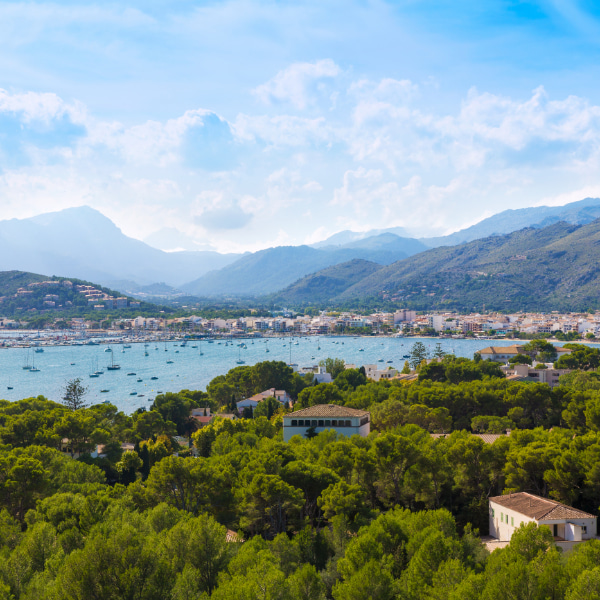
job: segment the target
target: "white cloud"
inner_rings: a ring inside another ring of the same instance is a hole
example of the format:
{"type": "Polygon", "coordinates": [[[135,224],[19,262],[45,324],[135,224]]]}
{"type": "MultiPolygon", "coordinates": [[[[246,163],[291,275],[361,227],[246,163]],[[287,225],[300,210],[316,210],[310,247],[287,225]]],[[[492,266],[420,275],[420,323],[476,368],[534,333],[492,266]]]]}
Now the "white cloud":
{"type": "Polygon", "coordinates": [[[323,59],[312,63],[295,63],[280,71],[268,82],[255,88],[254,93],[265,105],[280,102],[290,103],[295,109],[303,110],[311,103],[315,84],[321,80],[334,78],[340,74],[341,70],[331,59],[323,59]]]}
{"type": "Polygon", "coordinates": [[[85,122],[86,118],[86,113],[85,109],[81,103],[76,102],[72,104],[68,104],[55,94],[51,93],[39,93],[31,92],[12,94],[5,90],[0,88],[0,112],[4,112],[13,113],[19,116],[25,122],[38,121],[47,122],[66,116],[68,116],[72,122],[79,123],[85,122]]]}
{"type": "MultiPolygon", "coordinates": [[[[154,119],[128,124],[99,119],[78,102],[66,102],[55,94],[24,93],[16,95],[0,89],[0,113],[14,115],[23,123],[54,123],[66,118],[84,131],[70,147],[36,148],[34,135],[29,142],[35,168],[5,166],[0,181],[5,216],[26,216],[46,209],[89,204],[125,223],[127,233],[142,236],[168,225],[220,248],[268,246],[261,232],[289,228],[289,241],[313,240],[313,233],[325,227],[329,234],[342,227],[363,230],[401,225],[411,229],[454,229],[477,219],[493,206],[499,210],[537,204],[559,203],[600,194],[600,108],[586,99],[573,96],[554,100],[540,87],[523,100],[470,90],[458,107],[435,111],[426,108],[421,96],[439,92],[404,79],[358,80],[350,85],[340,79],[337,105],[314,105],[310,118],[291,114],[275,114],[270,110],[224,118],[209,110],[196,108],[163,120],[154,119]],[[219,154],[236,158],[218,169],[203,169],[203,161],[219,154]],[[204,145],[195,162],[188,160],[190,132],[207,132],[195,137],[193,151],[204,145]],[[236,229],[235,240],[230,243],[231,229],[236,229]]],[[[322,69],[314,62],[311,78],[294,64],[268,89],[273,102],[283,81],[314,81],[315,73],[340,73],[336,65],[322,69]]]]}

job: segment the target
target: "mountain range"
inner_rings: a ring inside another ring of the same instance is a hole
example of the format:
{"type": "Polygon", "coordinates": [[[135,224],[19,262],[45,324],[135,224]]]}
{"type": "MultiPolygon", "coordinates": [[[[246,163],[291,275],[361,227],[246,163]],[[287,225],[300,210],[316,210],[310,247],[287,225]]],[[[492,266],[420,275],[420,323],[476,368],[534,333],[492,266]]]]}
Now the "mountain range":
{"type": "MultiPolygon", "coordinates": [[[[395,263],[402,264],[411,257],[429,256],[430,248],[450,247],[482,238],[499,237],[526,227],[537,228],[560,222],[576,225],[589,223],[600,216],[600,199],[588,198],[559,207],[539,207],[503,211],[471,227],[444,237],[414,239],[401,227],[363,232],[342,231],[312,246],[292,246],[276,247],[245,254],[223,254],[208,250],[188,250],[167,252],[127,236],[109,219],[94,209],[84,206],[36,216],[31,218],[0,221],[0,270],[19,270],[92,280],[131,295],[168,297],[183,293],[205,297],[218,296],[262,296],[276,293],[295,283],[304,289],[301,295],[308,298],[310,289],[315,290],[315,281],[299,281],[315,273],[355,260],[358,271],[351,275],[347,266],[319,274],[325,287],[318,297],[351,293],[342,282],[346,281],[358,290],[361,282],[355,278],[371,269],[370,277],[375,277],[395,263]],[[367,268],[361,260],[375,264],[367,268]]],[[[177,241],[175,231],[168,231],[171,246],[177,241]]],[[[187,241],[180,247],[192,247],[187,241]]]]}
{"type": "Polygon", "coordinates": [[[573,225],[563,221],[541,228],[530,227],[502,236],[493,236],[459,245],[435,248],[387,266],[354,261],[315,273],[274,295],[269,300],[289,305],[323,304],[332,305],[349,305],[369,298],[375,301],[393,300],[415,309],[439,309],[480,310],[484,307],[496,310],[583,310],[600,307],[600,218],[585,225],[573,225]]]}
{"type": "Polygon", "coordinates": [[[225,266],[239,258],[239,254],[220,254],[216,252],[164,252],[123,234],[111,220],[92,208],[83,206],[45,214],[26,219],[15,219],[0,221],[0,271],[17,270],[38,273],[46,273],[91,280],[119,289],[126,287],[123,282],[130,281],[144,285],[161,282],[177,286],[193,279],[202,273],[225,266]]]}

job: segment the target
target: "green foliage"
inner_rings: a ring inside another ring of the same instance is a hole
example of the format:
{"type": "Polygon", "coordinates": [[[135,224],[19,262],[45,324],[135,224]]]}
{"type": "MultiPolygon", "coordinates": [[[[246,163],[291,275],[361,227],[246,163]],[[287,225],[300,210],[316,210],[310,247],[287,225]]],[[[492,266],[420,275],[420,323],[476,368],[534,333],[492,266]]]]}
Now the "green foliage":
{"type": "Polygon", "coordinates": [[[522,354],[520,353],[508,359],[509,364],[513,365],[516,364],[526,364],[531,365],[533,361],[532,357],[528,354],[522,354]]]}
{"type": "Polygon", "coordinates": [[[319,365],[326,368],[326,372],[331,374],[332,378],[335,380],[345,369],[345,363],[342,359],[334,358],[327,358],[320,361],[319,365]]]}
{"type": "Polygon", "coordinates": [[[76,379],[69,381],[65,386],[63,398],[63,404],[68,408],[72,410],[78,410],[89,406],[84,403],[84,399],[87,389],[82,383],[80,378],[76,378],[76,379]]]}
{"type": "MultiPolygon", "coordinates": [[[[335,599],[405,598],[416,600],[520,598],[570,600],[598,594],[600,541],[585,542],[569,555],[557,551],[549,528],[525,525],[515,531],[511,545],[488,556],[477,531],[488,532],[488,497],[510,491],[525,491],[552,498],[589,512],[596,512],[600,490],[600,374],[593,369],[567,375],[553,391],[545,384],[512,382],[498,375],[497,364],[446,356],[421,368],[418,382],[367,381],[359,370],[343,370],[333,383],[307,387],[298,393],[298,407],[327,401],[372,412],[372,435],[347,438],[331,430],[282,443],[279,414],[255,414],[253,419],[232,420],[218,417],[191,435],[199,457],[192,457],[171,438],[192,406],[213,405],[215,396],[187,390],[162,397],[153,410],[126,416],[107,404],[73,411],[42,397],[0,403],[0,598],[56,600],[60,598],[213,599],[335,599]],[[469,432],[503,433],[507,428],[513,431],[490,445],[469,432]],[[87,453],[101,440],[106,457],[94,459],[87,453]],[[123,441],[135,441],[135,451],[121,449],[123,441]],[[433,438],[430,432],[448,434],[433,438]]],[[[295,381],[284,366],[268,364],[255,372],[238,367],[210,385],[229,385],[235,392],[274,381],[295,381]]]]}
{"type": "Polygon", "coordinates": [[[411,348],[409,355],[409,363],[413,369],[417,368],[421,363],[421,362],[427,358],[427,350],[425,346],[422,342],[415,342],[411,348]]]}

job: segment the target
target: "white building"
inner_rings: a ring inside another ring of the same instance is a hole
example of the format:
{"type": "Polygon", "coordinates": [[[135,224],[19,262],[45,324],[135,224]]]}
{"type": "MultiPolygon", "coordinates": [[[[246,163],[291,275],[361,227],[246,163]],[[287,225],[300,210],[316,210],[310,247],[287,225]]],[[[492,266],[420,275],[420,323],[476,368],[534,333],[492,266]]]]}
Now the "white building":
{"type": "Polygon", "coordinates": [[[555,369],[551,367],[544,369],[537,369],[526,364],[517,364],[511,367],[507,366],[500,367],[508,379],[524,381],[529,381],[542,383],[546,383],[553,388],[559,385],[559,380],[560,376],[570,373],[571,369],[555,369]]]}
{"type": "Polygon", "coordinates": [[[244,408],[250,407],[253,411],[259,403],[270,397],[272,397],[279,401],[284,406],[289,405],[290,407],[293,403],[293,400],[286,390],[277,390],[274,388],[258,393],[251,397],[241,400],[236,403],[237,408],[240,413],[244,410],[244,408]]]}
{"type": "MultiPolygon", "coordinates": [[[[332,383],[333,381],[331,374],[326,371],[326,367],[320,366],[313,366],[309,367],[302,367],[296,370],[300,375],[313,374],[313,381],[316,381],[318,383],[332,383]]],[[[294,366],[291,367],[295,370],[297,369],[294,366]]]]}
{"type": "Polygon", "coordinates": [[[575,543],[591,539],[596,537],[597,520],[595,516],[565,505],[553,500],[524,492],[520,492],[489,498],[489,535],[499,541],[510,541],[513,533],[521,524],[533,522],[549,527],[558,545],[566,550],[571,549],[575,543]]]}
{"type": "Polygon", "coordinates": [[[293,435],[305,436],[307,429],[314,427],[316,433],[331,429],[348,436],[359,435],[366,437],[370,432],[370,412],[329,404],[317,405],[288,414],[283,417],[283,441],[288,442],[293,435]]]}

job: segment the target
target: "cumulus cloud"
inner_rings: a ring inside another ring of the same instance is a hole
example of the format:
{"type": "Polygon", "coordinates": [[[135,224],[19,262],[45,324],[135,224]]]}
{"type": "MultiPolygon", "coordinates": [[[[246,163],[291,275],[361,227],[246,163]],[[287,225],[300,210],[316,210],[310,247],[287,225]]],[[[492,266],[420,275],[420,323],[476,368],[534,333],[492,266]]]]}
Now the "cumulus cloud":
{"type": "Polygon", "coordinates": [[[302,110],[313,100],[312,95],[318,91],[317,84],[321,81],[334,78],[340,74],[341,68],[330,59],[323,59],[312,63],[295,63],[277,73],[272,79],[256,88],[253,93],[266,104],[281,103],[289,103],[297,109],[302,110]]]}
{"type": "Polygon", "coordinates": [[[222,250],[229,231],[235,231],[235,248],[272,244],[262,233],[288,228],[293,240],[313,239],[312,233],[323,228],[378,228],[401,224],[411,228],[453,228],[475,220],[493,205],[499,209],[548,202],[561,203],[600,188],[600,107],[581,97],[552,98],[542,87],[521,99],[471,89],[455,107],[431,109],[422,97],[439,92],[406,79],[357,80],[348,85],[332,61],[293,64],[256,92],[264,101],[281,107],[225,117],[205,108],[194,108],[167,119],[126,124],[99,119],[77,102],[67,102],[54,94],[13,94],[0,89],[0,148],[2,168],[0,186],[5,206],[17,207],[20,201],[43,207],[42,197],[58,203],[56,207],[87,204],[126,220],[128,233],[145,235],[162,227],[174,227],[195,239],[198,231],[222,250]],[[338,100],[335,107],[312,102],[321,80],[335,84],[338,100]],[[293,113],[310,105],[310,116],[293,113]]]}

